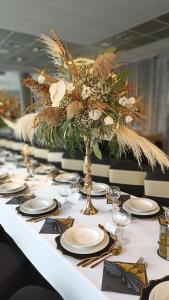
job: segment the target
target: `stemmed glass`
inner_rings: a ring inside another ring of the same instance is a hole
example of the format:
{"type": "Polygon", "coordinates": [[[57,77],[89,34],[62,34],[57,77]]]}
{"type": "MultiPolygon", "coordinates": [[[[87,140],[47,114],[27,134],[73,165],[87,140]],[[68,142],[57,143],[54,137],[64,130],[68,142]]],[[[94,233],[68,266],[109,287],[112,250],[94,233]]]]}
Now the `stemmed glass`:
{"type": "Polygon", "coordinates": [[[122,246],[123,244],[123,228],[129,224],[131,223],[132,217],[131,219],[131,215],[130,213],[125,211],[121,208],[117,209],[119,210],[113,210],[112,214],[112,218],[113,222],[117,225],[117,241],[118,239],[122,246]]]}
{"type": "Polygon", "coordinates": [[[79,178],[78,174],[74,173],[75,174],[70,174],[69,176],[69,180],[71,184],[73,194],[78,191],[77,185],[79,180],[79,178]]]}
{"type": "Polygon", "coordinates": [[[112,200],[112,210],[118,210],[118,206],[120,205],[119,198],[121,194],[120,189],[119,187],[115,186],[109,186],[109,188],[107,190],[106,194],[107,198],[112,200]]]}
{"type": "Polygon", "coordinates": [[[63,197],[64,199],[63,204],[62,202],[62,207],[69,203],[68,198],[72,193],[72,190],[70,184],[61,184],[59,185],[58,186],[57,190],[59,194],[59,195],[63,197]]]}

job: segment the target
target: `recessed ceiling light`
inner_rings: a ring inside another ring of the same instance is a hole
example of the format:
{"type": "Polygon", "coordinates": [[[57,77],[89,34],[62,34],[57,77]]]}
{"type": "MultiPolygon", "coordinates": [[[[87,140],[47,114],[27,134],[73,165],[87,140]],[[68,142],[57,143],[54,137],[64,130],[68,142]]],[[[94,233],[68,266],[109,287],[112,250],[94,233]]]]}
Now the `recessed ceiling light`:
{"type": "Polygon", "coordinates": [[[17,62],[22,62],[23,60],[23,58],[21,57],[17,57],[17,62]]]}
{"type": "Polygon", "coordinates": [[[3,54],[8,54],[10,52],[9,49],[1,48],[0,49],[0,53],[3,54]]]}
{"type": "Polygon", "coordinates": [[[81,57],[74,60],[74,61],[76,65],[86,65],[93,64],[95,60],[85,57],[81,57]]]}
{"type": "Polygon", "coordinates": [[[110,43],[106,42],[101,43],[101,46],[104,47],[109,47],[110,45],[110,43]]]}
{"type": "Polygon", "coordinates": [[[39,48],[35,47],[33,49],[34,52],[38,52],[39,50],[39,48]]]}

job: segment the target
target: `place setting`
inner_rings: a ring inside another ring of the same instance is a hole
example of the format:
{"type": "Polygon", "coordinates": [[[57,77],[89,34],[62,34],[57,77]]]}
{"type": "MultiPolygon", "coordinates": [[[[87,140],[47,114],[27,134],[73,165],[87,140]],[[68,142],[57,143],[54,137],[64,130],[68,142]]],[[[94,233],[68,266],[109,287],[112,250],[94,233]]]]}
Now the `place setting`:
{"type": "Polygon", "coordinates": [[[134,217],[147,219],[151,218],[150,219],[160,215],[161,213],[162,215],[163,210],[158,204],[157,202],[151,199],[145,198],[139,198],[133,197],[124,202],[122,206],[125,211],[129,213],[134,217]]]}
{"type": "MultiPolygon", "coordinates": [[[[101,198],[106,196],[106,193],[109,187],[108,184],[96,182],[92,182],[92,186],[91,195],[93,198],[101,198]]],[[[84,196],[86,197],[87,195],[87,189],[85,185],[80,189],[80,191],[79,192],[84,196]]]]}
{"type": "MultiPolygon", "coordinates": [[[[62,253],[79,259],[86,259],[77,264],[79,266],[86,266],[107,254],[111,252],[114,247],[115,256],[117,252],[115,238],[111,237],[110,234],[98,226],[87,224],[81,224],[79,225],[75,225],[67,230],[61,235],[57,236],[55,240],[57,245],[57,249],[61,250],[62,253]]],[[[122,250],[119,250],[119,254],[120,252],[122,250]]]]}
{"type": "Polygon", "coordinates": [[[40,197],[41,198],[36,197],[35,199],[31,199],[24,202],[20,205],[16,207],[17,213],[23,216],[32,217],[26,220],[28,222],[38,222],[50,216],[54,216],[58,215],[61,211],[58,201],[55,199],[51,199],[40,197]]]}
{"type": "Polygon", "coordinates": [[[16,195],[22,192],[23,193],[24,193],[29,190],[29,186],[23,181],[12,181],[11,179],[11,181],[4,183],[3,182],[0,186],[0,193],[1,197],[11,197],[12,195],[16,195]]]}

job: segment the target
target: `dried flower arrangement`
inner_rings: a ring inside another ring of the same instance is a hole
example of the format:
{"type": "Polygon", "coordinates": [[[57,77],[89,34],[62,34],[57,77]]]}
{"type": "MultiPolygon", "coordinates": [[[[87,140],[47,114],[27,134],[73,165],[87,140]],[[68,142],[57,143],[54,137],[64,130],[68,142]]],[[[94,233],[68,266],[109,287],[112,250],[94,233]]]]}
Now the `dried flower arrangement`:
{"type": "Polygon", "coordinates": [[[86,167],[87,171],[86,180],[86,185],[88,193],[88,199],[87,204],[83,211],[86,214],[94,214],[96,211],[91,202],[90,196],[92,187],[92,183],[90,165],[90,155],[93,151],[98,158],[101,158],[101,152],[99,148],[99,142],[105,139],[109,140],[110,151],[113,153],[115,144],[119,146],[120,151],[132,150],[134,155],[140,165],[142,160],[142,153],[146,156],[149,162],[153,168],[158,162],[163,170],[165,166],[169,167],[169,161],[167,156],[155,146],[145,139],[127,127],[133,121],[138,121],[143,117],[141,100],[131,94],[132,86],[127,85],[127,71],[117,75],[114,70],[116,55],[111,52],[107,52],[99,56],[93,64],[76,66],[67,48],[63,47],[55,32],[51,31],[51,38],[44,35],[40,37],[45,46],[48,53],[56,67],[56,75],[48,75],[44,71],[40,72],[37,81],[30,79],[24,80],[24,84],[31,89],[39,101],[36,105],[42,106],[42,110],[34,116],[34,126],[36,129],[36,134],[40,135],[41,139],[46,140],[48,144],[56,142],[56,136],[69,143],[73,147],[81,147],[84,141],[86,148],[86,167]]]}
{"type": "Polygon", "coordinates": [[[16,96],[11,95],[3,91],[0,91],[0,118],[8,118],[12,120],[13,120],[17,119],[20,115],[20,106],[18,97],[16,96]]]}

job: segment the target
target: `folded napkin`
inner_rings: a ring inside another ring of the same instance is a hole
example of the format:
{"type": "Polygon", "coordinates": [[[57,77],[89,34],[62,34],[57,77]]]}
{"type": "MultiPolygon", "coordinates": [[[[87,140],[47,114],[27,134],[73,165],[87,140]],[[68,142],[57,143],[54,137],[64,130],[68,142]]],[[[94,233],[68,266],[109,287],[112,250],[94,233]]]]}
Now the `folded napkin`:
{"type": "MultiPolygon", "coordinates": [[[[129,198],[130,200],[130,195],[128,194],[124,194],[120,195],[120,196],[118,200],[121,200],[122,203],[128,200],[129,198]]],[[[111,199],[107,197],[107,204],[112,204],[112,199],[111,199]]]]}
{"type": "Polygon", "coordinates": [[[113,262],[106,260],[105,259],[104,266],[102,282],[102,286],[101,290],[104,291],[110,291],[120,293],[131,294],[136,295],[140,295],[141,291],[141,290],[147,283],[147,278],[145,266],[146,265],[142,264],[137,266],[133,263],[117,262],[113,262]]]}
{"type": "Polygon", "coordinates": [[[26,201],[32,199],[34,199],[36,197],[33,193],[32,195],[19,196],[15,196],[6,203],[7,204],[12,204],[16,205],[18,204],[22,204],[26,201]]]}
{"type": "Polygon", "coordinates": [[[52,234],[61,234],[63,233],[69,228],[73,225],[74,221],[74,219],[69,217],[70,218],[56,218],[58,219],[47,218],[39,233],[52,234]]]}

